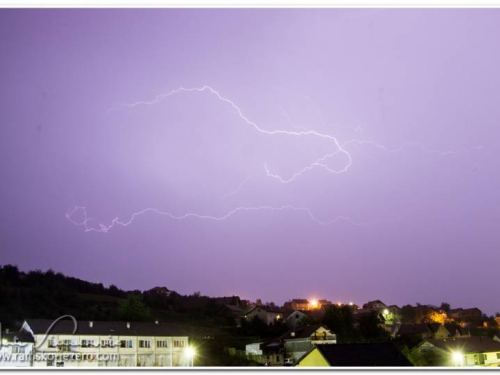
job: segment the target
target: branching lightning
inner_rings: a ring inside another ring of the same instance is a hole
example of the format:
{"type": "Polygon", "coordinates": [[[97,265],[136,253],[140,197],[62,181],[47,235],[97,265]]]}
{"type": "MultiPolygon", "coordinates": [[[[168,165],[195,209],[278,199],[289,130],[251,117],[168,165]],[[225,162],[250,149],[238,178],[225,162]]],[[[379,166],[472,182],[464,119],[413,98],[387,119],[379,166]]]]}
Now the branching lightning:
{"type": "Polygon", "coordinates": [[[99,228],[94,228],[88,225],[91,220],[88,216],[86,207],[80,206],[75,207],[72,211],[66,214],[67,219],[77,226],[82,226],[86,232],[91,232],[106,233],[115,226],[119,226],[126,227],[132,224],[136,217],[149,213],[153,213],[176,220],[186,220],[192,218],[216,221],[225,221],[239,212],[262,211],[283,211],[288,210],[302,212],[306,214],[313,221],[320,225],[325,226],[332,225],[341,222],[347,222],[353,225],[358,226],[372,224],[368,222],[357,222],[348,217],[343,216],[339,216],[329,221],[322,221],[315,217],[309,208],[297,207],[290,205],[278,206],[280,207],[268,206],[244,207],[236,208],[224,215],[220,216],[214,216],[195,213],[188,213],[180,216],[154,208],[147,208],[131,215],[130,219],[126,221],[122,221],[117,218],[113,219],[109,225],[99,224],[99,228]],[[73,219],[74,215],[80,212],[84,219],[80,222],[73,219]]]}
{"type": "MultiPolygon", "coordinates": [[[[353,139],[342,143],[334,136],[307,129],[299,131],[279,130],[268,130],[264,129],[244,115],[242,110],[231,100],[223,96],[209,85],[195,88],[187,88],[181,87],[164,94],[158,95],[153,101],[141,101],[130,104],[118,104],[108,110],[112,111],[121,108],[137,109],[143,106],[150,107],[175,94],[197,92],[197,93],[208,92],[219,100],[229,105],[235,112],[240,119],[260,133],[272,136],[280,135],[294,137],[315,137],[332,141],[332,151],[320,157],[308,165],[295,172],[291,176],[286,178],[270,171],[266,162],[263,167],[267,176],[275,179],[282,183],[287,184],[294,181],[305,173],[315,168],[321,168],[330,173],[337,174],[347,172],[352,165],[352,155],[346,150],[352,144],[369,145],[388,153],[395,153],[401,151],[406,147],[414,146],[419,148],[426,153],[444,155],[456,154],[458,151],[433,151],[418,143],[408,143],[394,149],[388,148],[371,140],[361,139],[353,139]],[[337,169],[328,166],[328,159],[338,155],[343,155],[347,160],[344,166],[337,169]]],[[[113,219],[109,225],[99,224],[97,228],[89,226],[90,219],[87,215],[86,206],[77,206],[70,212],[66,214],[67,219],[77,226],[82,227],[88,232],[106,233],[115,226],[127,227],[132,224],[136,217],[149,213],[154,213],[175,220],[186,220],[192,218],[216,221],[224,221],[240,212],[257,211],[282,211],[287,210],[303,212],[313,221],[320,225],[331,225],[341,222],[346,222],[358,226],[371,224],[367,222],[358,222],[348,217],[339,216],[329,221],[322,221],[315,217],[310,208],[286,205],[277,207],[271,206],[238,207],[222,216],[214,216],[195,213],[187,213],[180,216],[154,208],[148,208],[132,214],[129,220],[123,222],[117,218],[113,219]],[[80,223],[73,218],[78,213],[84,217],[80,223]]],[[[223,199],[238,193],[249,178],[247,178],[236,190],[225,195],[223,199]]]]}

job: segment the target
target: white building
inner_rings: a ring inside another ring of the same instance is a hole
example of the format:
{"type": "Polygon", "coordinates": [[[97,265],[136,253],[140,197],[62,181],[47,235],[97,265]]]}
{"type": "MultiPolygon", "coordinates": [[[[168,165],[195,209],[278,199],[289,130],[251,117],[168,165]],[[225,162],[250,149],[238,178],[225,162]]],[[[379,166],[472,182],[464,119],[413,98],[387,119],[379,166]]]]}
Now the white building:
{"type": "Polygon", "coordinates": [[[181,329],[172,323],[148,322],[134,322],[130,323],[109,321],[78,321],[76,325],[72,320],[59,320],[53,325],[53,320],[37,319],[28,319],[22,325],[20,333],[29,334],[32,340],[33,350],[31,365],[35,367],[134,367],[188,367],[193,366],[194,351],[189,346],[189,340],[187,334],[181,329]]]}
{"type": "Polygon", "coordinates": [[[290,358],[296,361],[315,346],[326,344],[336,344],[337,342],[336,334],[331,332],[326,326],[320,324],[316,324],[296,328],[289,331],[287,333],[280,337],[280,341],[284,342],[284,347],[287,358],[290,358]]]}
{"type": "Polygon", "coordinates": [[[439,339],[429,339],[422,342],[412,350],[420,352],[423,356],[429,353],[435,354],[436,362],[432,365],[443,366],[470,367],[500,367],[500,343],[488,337],[460,337],[462,338],[439,339]]]}
{"type": "Polygon", "coordinates": [[[9,333],[7,332],[2,334],[0,345],[0,367],[30,367],[32,363],[33,344],[34,342],[33,338],[29,333],[23,332],[9,333]]]}

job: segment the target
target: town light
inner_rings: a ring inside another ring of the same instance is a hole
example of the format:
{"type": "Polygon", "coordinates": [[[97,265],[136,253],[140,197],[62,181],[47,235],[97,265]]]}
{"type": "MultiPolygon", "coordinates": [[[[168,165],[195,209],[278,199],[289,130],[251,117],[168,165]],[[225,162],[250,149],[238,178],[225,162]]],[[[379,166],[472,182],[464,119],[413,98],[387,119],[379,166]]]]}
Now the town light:
{"type": "Polygon", "coordinates": [[[185,355],[190,359],[194,358],[195,354],[195,349],[192,347],[187,347],[185,350],[185,355]]]}
{"type": "Polygon", "coordinates": [[[318,307],[318,301],[316,299],[312,299],[310,302],[311,308],[315,309],[316,308],[318,307]]]}
{"type": "Polygon", "coordinates": [[[388,309],[384,309],[383,312],[384,315],[388,315],[389,314],[389,310],[388,309]]]}
{"type": "Polygon", "coordinates": [[[453,352],[452,355],[454,363],[458,366],[460,366],[462,365],[463,355],[461,352],[453,352]]]}
{"type": "Polygon", "coordinates": [[[354,305],[353,302],[349,302],[349,305],[352,306],[354,305]]]}

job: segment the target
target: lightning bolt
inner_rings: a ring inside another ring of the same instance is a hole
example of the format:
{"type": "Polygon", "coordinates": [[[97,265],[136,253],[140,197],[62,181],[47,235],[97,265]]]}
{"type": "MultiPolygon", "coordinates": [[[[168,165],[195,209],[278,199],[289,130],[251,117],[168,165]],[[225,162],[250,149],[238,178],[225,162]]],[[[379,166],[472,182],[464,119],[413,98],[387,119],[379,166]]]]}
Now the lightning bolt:
{"type": "Polygon", "coordinates": [[[130,218],[126,221],[122,221],[117,218],[113,219],[109,225],[99,224],[98,228],[90,227],[89,222],[93,220],[88,217],[86,207],[82,206],[76,206],[73,210],[66,214],[66,218],[71,221],[74,225],[83,227],[86,232],[106,233],[116,226],[126,227],[132,224],[136,218],[147,213],[154,213],[158,215],[167,217],[171,219],[180,221],[192,218],[216,221],[225,221],[239,212],[262,211],[284,211],[288,210],[302,212],[306,214],[313,221],[320,225],[325,226],[333,225],[342,222],[347,222],[356,226],[361,226],[374,223],[368,222],[357,222],[350,218],[345,216],[339,216],[329,221],[322,221],[315,217],[309,208],[297,207],[290,205],[278,206],[280,207],[268,206],[246,207],[238,207],[222,216],[218,216],[204,215],[196,213],[188,213],[180,216],[167,212],[162,211],[155,208],[148,208],[132,214],[130,218]],[[80,223],[72,218],[78,211],[82,213],[83,219],[80,223]]]}
{"type": "MultiPolygon", "coordinates": [[[[347,171],[352,163],[351,155],[342,147],[336,137],[330,135],[317,132],[313,130],[301,131],[275,130],[268,130],[264,129],[244,115],[242,110],[231,100],[223,96],[216,90],[209,86],[204,86],[197,88],[186,88],[182,87],[171,91],[165,94],[159,95],[152,101],[141,101],[130,104],[119,104],[114,106],[109,109],[111,111],[121,108],[129,108],[134,109],[143,106],[150,106],[156,104],[169,97],[180,93],[199,92],[208,92],[213,95],[219,100],[230,105],[239,117],[246,123],[260,133],[270,135],[284,135],[298,137],[312,136],[324,139],[327,139],[333,143],[334,148],[333,152],[325,155],[318,159],[310,166],[294,174],[294,179],[313,166],[318,166],[324,168],[329,172],[340,173],[347,171]],[[338,170],[334,170],[323,164],[325,160],[339,153],[343,154],[348,158],[348,162],[346,166],[338,170]]],[[[284,181],[285,179],[280,179],[284,181]]]]}
{"type": "MultiPolygon", "coordinates": [[[[371,140],[361,139],[353,139],[342,143],[334,136],[307,129],[302,131],[276,130],[268,130],[264,129],[244,115],[243,111],[231,100],[223,96],[209,85],[195,88],[187,88],[181,87],[164,94],[158,95],[153,101],[141,101],[130,104],[119,104],[112,107],[108,111],[112,111],[122,108],[138,109],[142,106],[148,107],[156,104],[167,98],[177,94],[195,92],[199,93],[208,92],[219,100],[229,105],[236,113],[240,119],[260,133],[272,136],[281,135],[296,137],[314,137],[326,139],[332,142],[332,151],[320,157],[310,164],[297,171],[287,178],[271,172],[266,163],[263,165],[266,175],[283,183],[291,183],[308,171],[317,168],[321,168],[331,173],[338,174],[346,172],[352,166],[352,156],[347,150],[348,146],[353,144],[373,146],[387,153],[394,153],[402,151],[406,147],[415,146],[428,153],[443,155],[457,154],[457,151],[436,151],[428,149],[420,143],[408,143],[394,149],[388,148],[371,140]],[[342,168],[334,169],[327,165],[327,160],[341,154],[347,158],[347,162],[342,168]]],[[[222,216],[214,216],[195,213],[187,213],[180,216],[154,208],[148,208],[132,214],[128,221],[122,221],[118,218],[113,219],[109,225],[99,224],[98,228],[89,226],[90,219],[85,206],[77,206],[70,212],[66,214],[67,219],[75,225],[84,227],[85,232],[91,232],[106,233],[115,226],[128,227],[138,217],[148,213],[154,213],[175,220],[185,220],[193,218],[216,221],[225,221],[239,212],[260,211],[279,211],[290,210],[304,213],[313,221],[320,225],[326,226],[335,224],[344,221],[356,226],[371,224],[367,222],[358,222],[346,216],[339,216],[329,221],[322,221],[315,217],[310,208],[287,205],[276,207],[272,206],[238,207],[222,216]],[[79,222],[72,218],[80,211],[83,216],[83,221],[79,222]]],[[[248,180],[248,177],[236,190],[223,196],[226,198],[237,193],[248,180]]]]}
{"type": "MultiPolygon", "coordinates": [[[[287,178],[271,172],[267,164],[264,165],[264,170],[267,176],[274,178],[283,183],[289,183],[294,181],[306,172],[316,168],[321,168],[330,173],[338,174],[346,172],[351,167],[353,162],[352,157],[347,148],[350,144],[369,145],[373,146],[378,149],[388,153],[397,153],[408,147],[414,146],[429,154],[437,154],[442,156],[451,155],[455,155],[459,151],[442,151],[430,150],[422,144],[415,142],[406,143],[397,148],[392,149],[384,146],[371,140],[361,139],[353,139],[342,143],[334,136],[322,133],[312,130],[292,131],[286,130],[267,130],[262,128],[257,124],[249,119],[237,105],[231,100],[221,95],[218,91],[211,87],[205,86],[193,88],[187,88],[181,87],[164,94],[159,95],[151,101],[141,101],[129,104],[124,103],[118,104],[110,108],[109,111],[113,111],[122,108],[136,109],[142,106],[148,107],[159,103],[163,100],[174,95],[181,93],[188,93],[195,92],[200,93],[207,92],[214,96],[219,100],[229,105],[236,113],[240,119],[260,133],[273,136],[278,135],[282,135],[296,137],[304,137],[311,136],[326,139],[332,142],[333,151],[322,156],[308,165],[297,171],[287,178]],[[337,155],[343,154],[347,159],[347,163],[342,167],[335,170],[327,165],[327,160],[337,155]]],[[[474,149],[483,149],[480,145],[474,149]]]]}

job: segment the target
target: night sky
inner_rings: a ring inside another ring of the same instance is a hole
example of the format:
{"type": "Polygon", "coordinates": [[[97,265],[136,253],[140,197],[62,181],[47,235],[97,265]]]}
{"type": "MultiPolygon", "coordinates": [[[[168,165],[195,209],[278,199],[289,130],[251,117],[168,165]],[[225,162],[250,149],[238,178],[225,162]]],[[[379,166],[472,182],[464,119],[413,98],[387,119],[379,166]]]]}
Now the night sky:
{"type": "Polygon", "coordinates": [[[452,306],[477,307],[490,314],[500,310],[498,288],[500,257],[500,158],[498,154],[500,107],[500,10],[253,9],[163,10],[4,10],[0,10],[0,264],[17,264],[21,270],[46,269],[124,289],[147,289],[159,285],[187,294],[232,295],[281,303],[292,298],[317,298],[360,303],[377,298],[389,304],[450,302],[452,306]]]}

